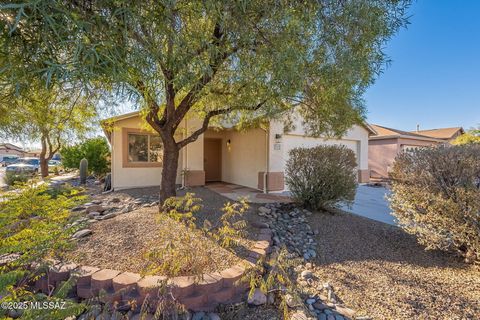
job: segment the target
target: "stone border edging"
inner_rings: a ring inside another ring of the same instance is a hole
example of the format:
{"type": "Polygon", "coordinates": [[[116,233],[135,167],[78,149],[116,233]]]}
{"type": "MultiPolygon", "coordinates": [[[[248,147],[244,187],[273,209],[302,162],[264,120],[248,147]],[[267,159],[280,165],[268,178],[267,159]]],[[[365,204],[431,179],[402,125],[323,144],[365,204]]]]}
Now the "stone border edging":
{"type": "Polygon", "coordinates": [[[236,283],[244,274],[247,268],[253,266],[268,253],[272,244],[272,230],[265,224],[257,221],[249,223],[259,230],[257,240],[250,249],[248,257],[232,267],[217,272],[203,274],[197,282],[193,276],[181,276],[168,279],[164,276],[147,276],[143,277],[137,273],[126,272],[110,269],[104,269],[88,266],[79,266],[74,263],[55,265],[42,277],[35,282],[35,288],[44,293],[49,293],[61,283],[73,277],[77,280],[73,290],[80,299],[90,299],[99,296],[102,302],[117,302],[136,301],[137,309],[141,307],[147,298],[152,307],[151,311],[155,311],[157,293],[162,281],[167,281],[167,285],[178,302],[185,306],[185,308],[194,311],[212,311],[219,303],[228,303],[240,300],[248,288],[248,284],[236,283]]]}

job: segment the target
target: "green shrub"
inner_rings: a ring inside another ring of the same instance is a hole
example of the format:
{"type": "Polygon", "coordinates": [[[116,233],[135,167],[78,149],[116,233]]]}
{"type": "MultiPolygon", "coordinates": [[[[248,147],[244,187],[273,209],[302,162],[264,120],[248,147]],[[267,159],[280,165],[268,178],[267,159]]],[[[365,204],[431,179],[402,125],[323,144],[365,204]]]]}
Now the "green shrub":
{"type": "MultiPolygon", "coordinates": [[[[77,227],[70,224],[74,218],[68,210],[83,200],[76,189],[67,189],[57,190],[53,196],[46,184],[36,185],[32,183],[21,186],[20,192],[6,194],[0,205],[0,255],[5,263],[0,265],[0,302],[19,301],[36,301],[53,302],[62,300],[66,302],[66,310],[25,310],[22,318],[29,319],[63,319],[72,314],[78,314],[84,307],[72,301],[65,299],[71,283],[67,283],[56,290],[53,295],[34,294],[27,285],[37,278],[38,274],[30,267],[34,265],[42,265],[49,259],[56,259],[61,260],[63,254],[72,244],[70,238],[77,227]],[[12,259],[4,260],[7,256],[12,259]]],[[[6,310],[0,310],[0,319],[5,315],[6,310]]]]}
{"type": "Polygon", "coordinates": [[[79,169],[80,161],[84,158],[88,160],[88,167],[89,173],[92,173],[98,176],[102,176],[110,171],[110,150],[107,141],[101,137],[89,139],[79,144],[62,148],[60,153],[62,158],[62,163],[65,168],[75,169],[79,169]]]}
{"type": "Polygon", "coordinates": [[[291,150],[289,154],[289,158],[286,165],[286,182],[295,200],[304,206],[315,210],[322,209],[333,206],[340,202],[349,202],[353,201],[356,190],[357,173],[355,155],[353,151],[343,146],[319,146],[312,148],[296,148],[291,150]]]}
{"type": "Polygon", "coordinates": [[[391,208],[399,223],[406,231],[417,236],[418,241],[429,249],[439,249],[458,253],[468,261],[475,261],[480,262],[480,234],[479,230],[480,212],[480,145],[476,144],[468,145],[419,149],[411,152],[400,154],[396,159],[391,172],[392,182],[391,208]]]}
{"type": "Polygon", "coordinates": [[[32,177],[25,173],[7,172],[6,172],[3,179],[5,184],[6,184],[9,186],[13,186],[18,183],[25,183],[32,177]]]}

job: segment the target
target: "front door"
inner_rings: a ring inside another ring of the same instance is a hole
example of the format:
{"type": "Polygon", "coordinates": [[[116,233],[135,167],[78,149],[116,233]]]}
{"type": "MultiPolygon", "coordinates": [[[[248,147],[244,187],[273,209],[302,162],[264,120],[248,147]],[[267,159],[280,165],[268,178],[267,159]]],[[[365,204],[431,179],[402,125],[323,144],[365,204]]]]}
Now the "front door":
{"type": "Polygon", "coordinates": [[[221,139],[204,138],[204,162],[205,178],[206,182],[221,181],[221,139]]]}

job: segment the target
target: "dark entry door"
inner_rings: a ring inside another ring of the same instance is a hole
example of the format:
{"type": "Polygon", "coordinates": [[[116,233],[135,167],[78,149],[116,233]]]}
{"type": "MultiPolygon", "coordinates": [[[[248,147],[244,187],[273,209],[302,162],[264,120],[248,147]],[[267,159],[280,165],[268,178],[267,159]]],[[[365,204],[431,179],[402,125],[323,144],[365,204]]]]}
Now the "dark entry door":
{"type": "Polygon", "coordinates": [[[216,181],[221,181],[221,139],[217,139],[206,138],[204,141],[204,161],[205,179],[207,182],[216,181]]]}

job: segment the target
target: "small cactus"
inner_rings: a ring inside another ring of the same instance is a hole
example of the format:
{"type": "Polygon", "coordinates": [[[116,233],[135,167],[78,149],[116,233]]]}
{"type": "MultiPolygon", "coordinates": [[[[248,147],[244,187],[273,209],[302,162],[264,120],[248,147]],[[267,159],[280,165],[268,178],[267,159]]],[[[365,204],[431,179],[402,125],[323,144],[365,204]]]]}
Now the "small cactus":
{"type": "Polygon", "coordinates": [[[88,160],[84,158],[80,161],[80,184],[86,184],[88,168],[88,160]]]}

